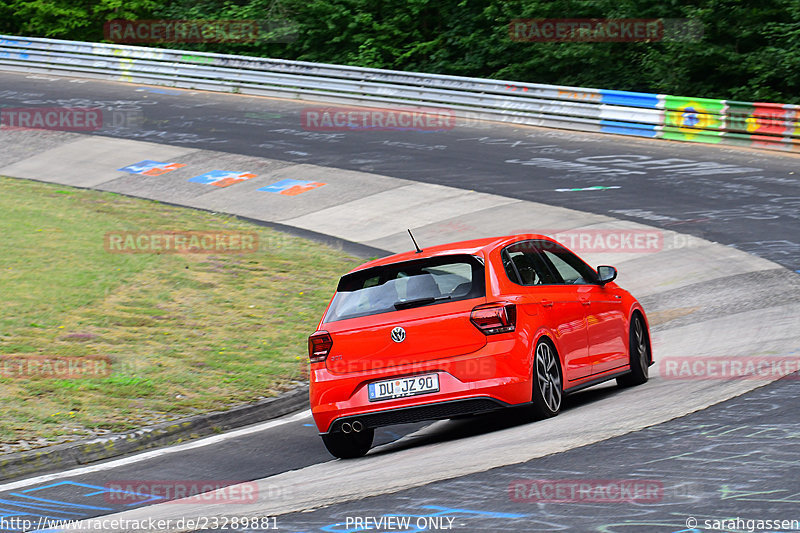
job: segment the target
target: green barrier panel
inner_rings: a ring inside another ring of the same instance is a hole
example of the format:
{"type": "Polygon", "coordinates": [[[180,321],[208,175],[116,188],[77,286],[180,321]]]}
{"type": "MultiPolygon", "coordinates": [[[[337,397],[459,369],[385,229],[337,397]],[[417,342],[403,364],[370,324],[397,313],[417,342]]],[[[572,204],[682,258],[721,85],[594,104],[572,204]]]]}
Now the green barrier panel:
{"type": "Polygon", "coordinates": [[[725,106],[724,101],[712,99],[679,97],[664,95],[664,101],[665,113],[662,137],[666,139],[706,142],[719,142],[720,131],[724,126],[723,114],[725,106]],[[703,131],[705,130],[719,130],[717,131],[703,131]]]}

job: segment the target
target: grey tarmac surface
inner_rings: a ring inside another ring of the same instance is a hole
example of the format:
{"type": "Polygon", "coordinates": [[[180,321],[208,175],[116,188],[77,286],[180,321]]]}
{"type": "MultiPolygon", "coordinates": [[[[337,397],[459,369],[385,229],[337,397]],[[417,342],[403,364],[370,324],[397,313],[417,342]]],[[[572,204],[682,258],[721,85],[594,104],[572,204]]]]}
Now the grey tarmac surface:
{"type": "Polygon", "coordinates": [[[631,220],[731,245],[798,271],[800,262],[800,157],[775,152],[574,132],[461,120],[450,131],[312,131],[303,127],[302,109],[326,107],[322,104],[46,76],[0,73],[0,105],[18,108],[40,106],[79,106],[103,109],[105,127],[91,134],[167,144],[186,149],[203,149],[366,172],[523,199],[631,220]],[[597,186],[619,188],[583,191],[559,191],[597,186]]]}

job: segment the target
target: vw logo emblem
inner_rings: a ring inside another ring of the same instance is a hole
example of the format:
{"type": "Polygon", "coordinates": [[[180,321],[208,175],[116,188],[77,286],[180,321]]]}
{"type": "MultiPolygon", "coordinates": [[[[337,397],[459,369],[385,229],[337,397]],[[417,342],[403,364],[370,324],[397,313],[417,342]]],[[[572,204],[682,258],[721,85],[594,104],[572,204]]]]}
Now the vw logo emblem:
{"type": "Polygon", "coordinates": [[[406,337],[406,333],[404,328],[398,326],[394,328],[391,332],[391,338],[394,342],[399,343],[404,341],[406,337]]]}

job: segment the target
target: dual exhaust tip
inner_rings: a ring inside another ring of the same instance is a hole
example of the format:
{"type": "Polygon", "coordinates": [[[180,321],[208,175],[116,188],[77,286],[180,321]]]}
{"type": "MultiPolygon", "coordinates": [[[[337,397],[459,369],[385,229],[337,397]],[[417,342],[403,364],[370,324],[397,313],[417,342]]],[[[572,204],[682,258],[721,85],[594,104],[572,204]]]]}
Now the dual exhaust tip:
{"type": "Polygon", "coordinates": [[[362,431],[365,427],[363,423],[358,420],[356,420],[351,423],[349,422],[344,422],[341,427],[342,433],[349,434],[353,432],[358,433],[362,431]]]}

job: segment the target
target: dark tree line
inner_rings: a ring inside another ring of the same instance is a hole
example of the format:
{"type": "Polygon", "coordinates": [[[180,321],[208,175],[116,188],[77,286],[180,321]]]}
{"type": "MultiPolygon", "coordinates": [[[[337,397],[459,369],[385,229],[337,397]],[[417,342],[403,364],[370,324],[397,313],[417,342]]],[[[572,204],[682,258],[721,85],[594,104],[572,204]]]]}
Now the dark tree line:
{"type": "Polygon", "coordinates": [[[510,80],[753,101],[770,101],[800,104],[800,0],[709,0],[705,1],[645,0],[404,0],[4,0],[0,5],[0,33],[102,42],[104,22],[114,19],[253,19],[272,22],[273,37],[252,43],[161,44],[171,47],[413,71],[506,79],[510,80]],[[702,38],[687,41],[665,40],[653,42],[521,42],[510,39],[509,21],[530,18],[690,19],[703,28],[702,38]],[[286,28],[291,28],[292,38],[286,38],[286,28]]]}

